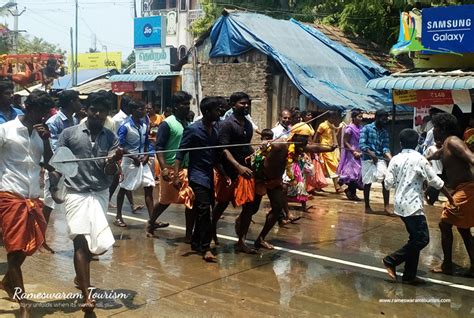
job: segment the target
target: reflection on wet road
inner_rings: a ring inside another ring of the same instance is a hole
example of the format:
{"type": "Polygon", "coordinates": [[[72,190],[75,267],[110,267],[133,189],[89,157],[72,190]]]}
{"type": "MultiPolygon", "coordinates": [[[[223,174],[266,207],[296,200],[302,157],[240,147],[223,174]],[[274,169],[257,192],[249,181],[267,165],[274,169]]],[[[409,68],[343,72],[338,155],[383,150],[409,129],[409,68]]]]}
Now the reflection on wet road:
{"type": "MultiPolygon", "coordinates": [[[[357,317],[385,316],[392,317],[465,317],[474,314],[474,279],[429,273],[429,267],[439,262],[442,256],[437,222],[440,212],[440,207],[429,207],[426,212],[429,223],[431,243],[421,253],[419,274],[429,281],[420,287],[389,282],[381,263],[382,257],[405,243],[408,238],[401,220],[380,215],[364,215],[363,204],[342,200],[342,196],[324,193],[312,200],[313,207],[309,213],[297,212],[303,217],[298,223],[281,228],[275,227],[267,239],[278,248],[273,251],[263,251],[257,255],[238,254],[234,252],[233,222],[238,213],[237,209],[229,209],[220,222],[218,231],[221,236],[221,245],[216,247],[218,264],[207,264],[184,243],[184,210],[179,206],[172,206],[164,213],[162,221],[170,222],[172,226],[157,231],[160,239],[146,239],[144,233],[145,212],[141,215],[127,214],[125,221],[130,225],[126,228],[112,227],[117,241],[113,249],[91,264],[92,284],[97,287],[98,306],[96,316],[141,317],[199,317],[203,316],[224,317],[315,317],[324,316],[357,317]]],[[[47,234],[49,242],[57,254],[38,253],[25,261],[24,276],[27,293],[77,293],[73,283],[72,242],[68,239],[64,214],[55,210],[47,234]]],[[[58,297],[47,299],[35,299],[31,305],[33,316],[83,316],[77,307],[77,300],[58,297]]],[[[454,261],[465,269],[470,265],[461,240],[455,232],[454,261]]],[[[260,230],[269,207],[267,202],[255,217],[248,236],[250,240],[256,237],[260,230]]],[[[18,305],[0,298],[0,316],[13,317],[18,305]]],[[[0,274],[6,272],[6,252],[1,249],[0,274]]],[[[144,200],[137,191],[136,202],[144,200]]],[[[109,222],[113,220],[114,210],[110,210],[109,222]]],[[[381,204],[373,206],[381,209],[381,204]]]]}

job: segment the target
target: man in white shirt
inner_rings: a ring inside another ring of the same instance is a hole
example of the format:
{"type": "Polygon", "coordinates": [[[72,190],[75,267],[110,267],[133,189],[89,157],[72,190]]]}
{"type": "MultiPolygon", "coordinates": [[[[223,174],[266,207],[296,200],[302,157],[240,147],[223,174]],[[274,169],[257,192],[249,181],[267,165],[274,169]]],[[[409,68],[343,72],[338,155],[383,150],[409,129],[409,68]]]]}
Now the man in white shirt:
{"type": "Polygon", "coordinates": [[[273,128],[272,129],[273,134],[274,134],[273,138],[280,139],[280,138],[287,139],[288,139],[290,132],[291,128],[290,125],[291,113],[289,110],[285,109],[283,110],[282,110],[280,114],[280,118],[278,124],[273,128]]]}
{"type": "MultiPolygon", "coordinates": [[[[49,131],[43,123],[43,119],[54,105],[52,98],[44,91],[33,91],[25,101],[26,109],[24,115],[0,125],[0,223],[7,255],[8,269],[0,284],[0,288],[6,291],[11,299],[20,303],[20,316],[26,315],[25,301],[22,297],[25,293],[23,281],[21,267],[27,256],[31,255],[43,244],[47,224],[42,212],[42,202],[38,199],[42,193],[40,186],[40,162],[43,157],[45,163],[49,162],[52,155],[49,139],[49,131]]],[[[52,171],[52,167],[46,164],[46,168],[52,171]]]]}
{"type": "Polygon", "coordinates": [[[400,134],[400,141],[402,149],[401,153],[392,158],[389,165],[387,174],[384,181],[385,189],[396,188],[395,192],[394,213],[400,217],[404,223],[409,234],[409,239],[407,244],[397,251],[387,256],[383,259],[383,263],[386,268],[389,275],[392,279],[396,280],[396,266],[405,263],[405,267],[402,282],[407,283],[414,284],[422,282],[416,276],[420,251],[429,244],[429,233],[425,217],[423,213],[423,184],[426,180],[429,186],[439,189],[445,194],[449,201],[453,203],[453,199],[444,185],[444,183],[437,175],[426,158],[415,150],[417,146],[419,137],[418,133],[412,129],[404,129],[400,134]]]}

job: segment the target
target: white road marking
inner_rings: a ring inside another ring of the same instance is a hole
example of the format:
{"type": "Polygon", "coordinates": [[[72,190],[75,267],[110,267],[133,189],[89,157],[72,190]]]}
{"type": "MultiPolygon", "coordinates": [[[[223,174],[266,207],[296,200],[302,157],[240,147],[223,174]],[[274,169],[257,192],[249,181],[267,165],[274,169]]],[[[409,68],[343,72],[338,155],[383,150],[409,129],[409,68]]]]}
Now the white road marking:
{"type": "MultiPolygon", "coordinates": [[[[352,267],[364,269],[382,273],[386,273],[386,269],[373,266],[358,263],[330,257],[307,252],[276,246],[274,246],[275,250],[287,252],[288,253],[325,261],[344,265],[352,267]]],[[[474,287],[440,280],[436,279],[428,278],[421,278],[428,282],[436,284],[469,291],[474,291],[474,287]]],[[[235,237],[218,234],[217,236],[222,239],[236,242],[239,240],[235,237]]],[[[123,215],[123,218],[144,223],[148,221],[143,219],[129,216],[123,215]]],[[[177,226],[173,225],[169,225],[169,228],[176,229],[176,230],[185,231],[185,227],[177,226]]],[[[113,216],[117,214],[109,212],[106,214],[113,216]]],[[[254,242],[249,241],[250,244],[254,242]]],[[[399,272],[398,275],[402,275],[399,272]]]]}

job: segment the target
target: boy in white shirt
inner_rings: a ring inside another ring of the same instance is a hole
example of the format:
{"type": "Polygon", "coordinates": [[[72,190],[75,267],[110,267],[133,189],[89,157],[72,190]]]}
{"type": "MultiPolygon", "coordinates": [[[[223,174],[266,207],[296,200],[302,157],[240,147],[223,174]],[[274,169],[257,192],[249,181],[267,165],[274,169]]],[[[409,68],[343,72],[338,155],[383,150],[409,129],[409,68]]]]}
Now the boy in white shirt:
{"type": "Polygon", "coordinates": [[[404,223],[409,234],[409,240],[401,249],[387,256],[383,259],[383,263],[389,275],[392,279],[397,280],[396,271],[396,266],[405,263],[405,269],[403,275],[402,282],[413,284],[424,282],[416,277],[417,270],[420,251],[429,244],[429,233],[426,220],[423,211],[423,183],[426,181],[428,185],[441,191],[448,199],[451,204],[454,204],[453,199],[444,185],[444,183],[437,175],[428,161],[419,153],[415,151],[419,137],[418,133],[412,129],[403,129],[400,134],[400,141],[402,149],[401,153],[392,158],[389,165],[387,174],[384,182],[386,189],[395,188],[395,192],[394,213],[400,217],[404,223]]]}
{"type": "MultiPolygon", "coordinates": [[[[435,202],[438,201],[439,195],[439,190],[436,189],[432,187],[428,187],[425,191],[425,196],[426,200],[429,205],[434,205],[435,202]]],[[[437,140],[435,144],[430,146],[425,150],[424,155],[427,159],[428,158],[442,148],[442,142],[438,141],[437,140]]],[[[441,160],[430,160],[431,166],[432,164],[433,169],[440,178],[443,172],[443,165],[441,160]]]]}

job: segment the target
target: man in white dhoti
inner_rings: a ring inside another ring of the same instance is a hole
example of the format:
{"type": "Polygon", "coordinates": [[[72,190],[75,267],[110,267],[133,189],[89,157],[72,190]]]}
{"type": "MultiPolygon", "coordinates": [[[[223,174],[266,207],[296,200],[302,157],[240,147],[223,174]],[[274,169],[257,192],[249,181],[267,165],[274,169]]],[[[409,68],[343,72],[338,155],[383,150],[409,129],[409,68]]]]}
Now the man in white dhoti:
{"type": "Polygon", "coordinates": [[[92,93],[87,100],[87,112],[88,120],[84,123],[65,129],[60,136],[58,142],[58,147],[68,147],[77,158],[89,158],[109,155],[108,160],[83,161],[78,163],[78,172],[76,176],[66,179],[66,189],[65,208],[69,234],[74,244],[74,265],[76,273],[75,282],[81,290],[84,298],[83,311],[90,312],[95,309],[95,301],[89,291],[90,285],[90,262],[93,254],[104,254],[114,243],[114,238],[105,215],[108,204],[108,190],[118,170],[117,161],[121,159],[122,151],[118,146],[118,140],[114,133],[103,127],[109,111],[109,104],[105,95],[100,93],[92,93]]]}
{"type": "MultiPolygon", "coordinates": [[[[150,217],[153,211],[153,189],[155,182],[153,174],[150,168],[150,154],[144,155],[136,155],[123,158],[121,165],[123,177],[117,197],[117,208],[116,219],[113,224],[122,228],[127,226],[122,217],[122,209],[125,195],[127,191],[133,191],[140,188],[144,188],[145,203],[150,217]]],[[[145,104],[142,102],[131,101],[128,106],[131,116],[122,124],[118,130],[119,143],[126,154],[151,153],[151,158],[154,158],[154,151],[153,147],[150,143],[148,135],[149,128],[146,122],[141,118],[145,117],[145,104]]]]}

